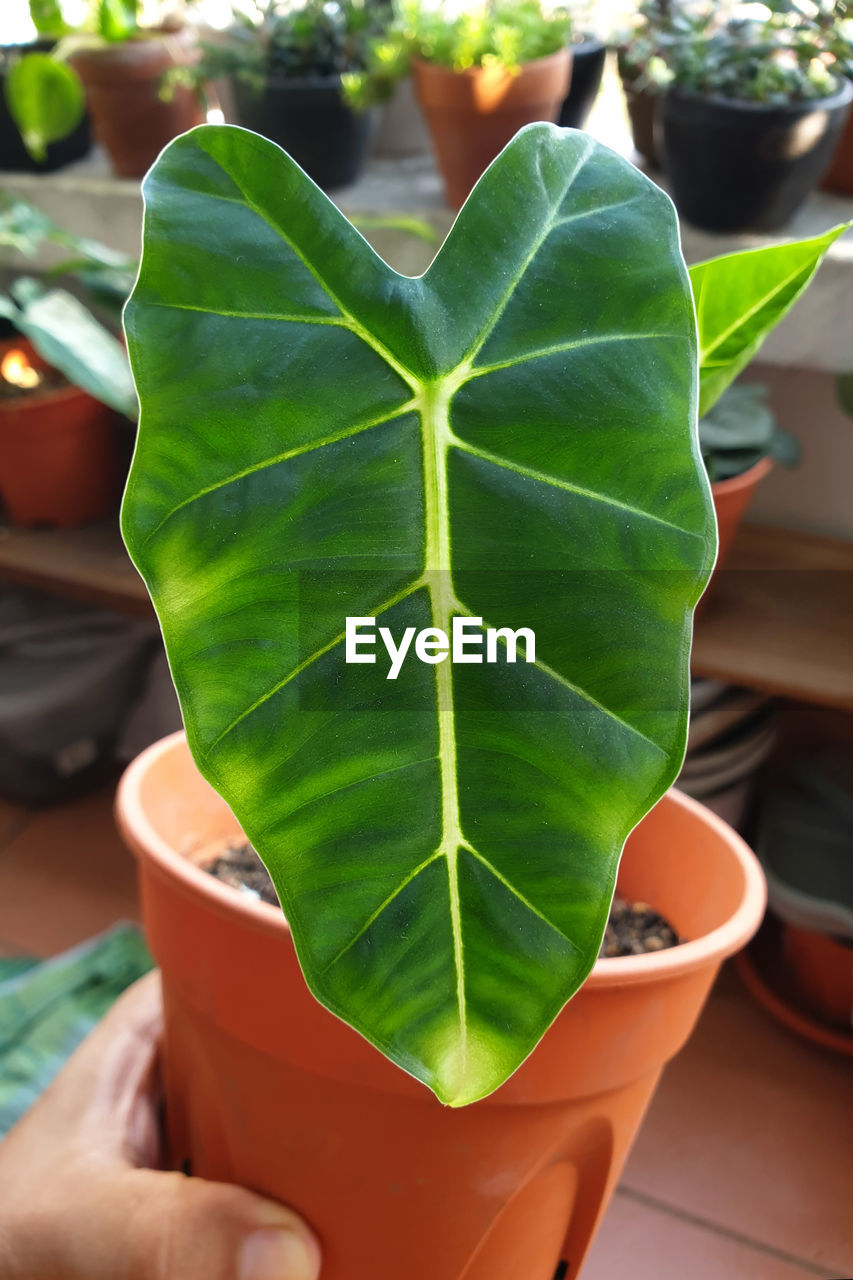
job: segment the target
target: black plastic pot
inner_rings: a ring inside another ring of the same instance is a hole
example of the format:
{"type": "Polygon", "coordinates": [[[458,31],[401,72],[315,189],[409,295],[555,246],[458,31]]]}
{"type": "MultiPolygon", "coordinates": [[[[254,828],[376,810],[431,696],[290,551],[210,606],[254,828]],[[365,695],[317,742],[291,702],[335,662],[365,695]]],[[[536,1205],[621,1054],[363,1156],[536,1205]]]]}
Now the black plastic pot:
{"type": "Polygon", "coordinates": [[[785,225],[815,187],[829,163],[845,122],[853,95],[853,83],[843,81],[834,97],[779,106],[704,97],[676,89],[661,101],[662,159],[670,190],[679,212],[696,227],[723,232],[775,230],[785,225]]]}
{"type": "Polygon", "coordinates": [[[49,41],[38,41],[25,45],[0,45],[0,170],[10,172],[52,172],[82,158],[88,153],[91,143],[89,120],[87,115],[72,133],[60,141],[49,145],[45,162],[38,162],[29,155],[6,105],[5,90],[6,74],[13,61],[24,54],[34,52],[49,52],[54,44],[49,41]]]}
{"type": "Polygon", "coordinates": [[[571,46],[573,58],[569,92],[563,103],[558,121],[561,127],[583,128],[592,109],[600,89],[606,57],[606,47],[601,41],[593,37],[585,37],[582,41],[571,46]]]}
{"type": "Polygon", "coordinates": [[[260,93],[236,78],[233,82],[234,101],[239,123],[273,141],[286,150],[320,187],[327,190],[342,187],[355,181],[364,165],[369,149],[375,124],[374,112],[355,113],[343,99],[339,76],[319,77],[269,80],[260,93]]]}

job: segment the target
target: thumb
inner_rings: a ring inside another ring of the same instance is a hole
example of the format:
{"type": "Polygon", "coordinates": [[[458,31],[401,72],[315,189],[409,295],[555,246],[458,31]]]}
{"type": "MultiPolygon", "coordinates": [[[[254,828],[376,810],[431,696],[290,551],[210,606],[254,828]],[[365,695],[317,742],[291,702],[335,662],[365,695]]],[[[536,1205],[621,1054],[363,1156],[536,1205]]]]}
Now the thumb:
{"type": "Polygon", "coordinates": [[[243,1189],[171,1173],[131,1169],[117,1178],[97,1182],[88,1188],[85,1206],[68,1204],[57,1211],[56,1203],[27,1215],[29,1222],[19,1222],[10,1279],[19,1280],[200,1280],[319,1280],[320,1248],[306,1224],[292,1211],[243,1189]],[[15,1271],[15,1253],[24,1267],[15,1271]]]}

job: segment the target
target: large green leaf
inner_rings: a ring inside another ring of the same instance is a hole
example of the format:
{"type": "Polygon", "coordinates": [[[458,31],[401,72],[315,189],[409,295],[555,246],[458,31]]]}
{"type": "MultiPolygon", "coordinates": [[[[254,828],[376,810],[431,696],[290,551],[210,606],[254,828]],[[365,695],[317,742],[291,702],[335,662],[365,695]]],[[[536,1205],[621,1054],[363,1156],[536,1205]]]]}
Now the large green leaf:
{"type": "Polygon", "coordinates": [[[699,416],[704,416],[723,392],[754,357],[768,335],[783,318],[808,286],[829,248],[853,223],[840,225],[817,237],[728,254],[691,266],[690,273],[696,308],[699,342],[700,392],[699,416]]]}
{"type": "Polygon", "coordinates": [[[685,739],[691,613],[715,558],[714,516],[696,441],[696,341],[692,303],[670,200],[633,167],[583,134],[542,124],[523,130],[481,179],[430,270],[417,280],[393,273],[295,164],[264,138],[228,127],[203,127],[170,144],[147,179],[143,264],[125,319],[141,406],[140,433],[123,512],[124,536],[156,604],[196,763],[231,806],[272,872],[308,983],[319,999],[450,1104],[468,1103],[492,1091],[519,1065],[595,962],[624,838],[677,774],[685,739]],[[371,615],[398,639],[404,627],[448,629],[454,614],[536,632],[536,664],[428,664],[411,655],[394,681],[384,658],[369,666],[345,663],[345,618],[371,615]]]}

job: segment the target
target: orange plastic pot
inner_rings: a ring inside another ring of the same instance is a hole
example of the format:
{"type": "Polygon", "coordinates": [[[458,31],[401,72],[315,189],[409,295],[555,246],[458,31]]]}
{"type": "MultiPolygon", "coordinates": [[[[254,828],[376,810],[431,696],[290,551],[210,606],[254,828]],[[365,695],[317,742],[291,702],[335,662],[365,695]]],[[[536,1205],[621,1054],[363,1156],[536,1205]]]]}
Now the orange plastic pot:
{"type": "Polygon", "coordinates": [[[164,1074],[171,1150],[197,1174],[246,1185],[295,1206],[317,1229],[324,1247],[323,1280],[552,1280],[561,1259],[575,1278],[664,1065],[686,1042],[723,958],[740,948],[757,928],[764,908],[764,881],[756,860],[737,834],[701,806],[673,791],[630,836],[619,880],[625,893],[653,902],[690,941],[665,953],[597,962],[590,978],[516,1074],[490,1098],[466,1108],[450,1109],[312,999],[301,975],[284,918],[277,909],[242,898],[192,865],[239,830],[228,808],[198,775],[181,733],[150,747],[127,769],[118,792],[118,819],[125,838],[139,859],[144,917],[150,945],[162,969],[165,1005],[164,1074]]]}
{"type": "Polygon", "coordinates": [[[556,122],[570,85],[572,57],[570,49],[562,49],[546,57],[524,64],[515,75],[500,66],[476,67],[460,72],[424,60],[414,60],[412,66],[414,88],[430,129],[437,163],[444,180],[447,203],[453,208],[460,207],[483,172],[521,127],[538,120],[556,122]]]}
{"type": "Polygon", "coordinates": [[[848,1028],[853,1025],[853,945],[847,945],[821,932],[782,923],[782,948],[787,967],[802,998],[812,1010],[831,1023],[848,1028]]]}
{"type": "MultiPolygon", "coordinates": [[[[75,386],[66,386],[42,392],[37,389],[14,399],[0,400],[0,493],[8,520],[19,526],[49,525],[68,529],[102,518],[114,510],[118,500],[119,480],[115,412],[75,386]]],[[[0,345],[0,358],[12,349],[24,350],[31,365],[42,371],[47,367],[25,339],[16,338],[0,345]]]]}
{"type": "Polygon", "coordinates": [[[758,484],[772,470],[773,462],[769,457],[761,459],[745,472],[722,481],[712,483],[712,494],[718,526],[719,549],[715,572],[719,571],[726,559],[738,527],[751,501],[758,484]]]}
{"type": "Polygon", "coordinates": [[[166,144],[179,134],[201,123],[204,118],[196,95],[186,87],[178,87],[166,100],[161,95],[164,75],[176,66],[186,64],[192,56],[190,44],[182,33],[164,31],[149,39],[135,39],[104,47],[80,50],[72,55],[71,62],[84,85],[89,112],[96,137],[107,152],[116,174],[123,177],[143,177],[166,144]]]}

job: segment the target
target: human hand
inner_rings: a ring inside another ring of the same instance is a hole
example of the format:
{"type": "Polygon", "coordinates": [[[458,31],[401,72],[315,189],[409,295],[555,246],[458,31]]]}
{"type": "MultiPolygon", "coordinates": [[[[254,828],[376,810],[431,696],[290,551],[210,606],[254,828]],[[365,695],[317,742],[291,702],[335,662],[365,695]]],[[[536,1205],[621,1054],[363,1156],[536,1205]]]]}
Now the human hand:
{"type": "Polygon", "coordinates": [[[244,1189],[159,1170],[159,1130],[156,1091],[156,1058],[161,1026],[160,977],[150,974],[132,987],[73,1056],[41,1099],[0,1144],[0,1275],[3,1280],[318,1280],[321,1254],[313,1234],[294,1212],[244,1189]]]}

